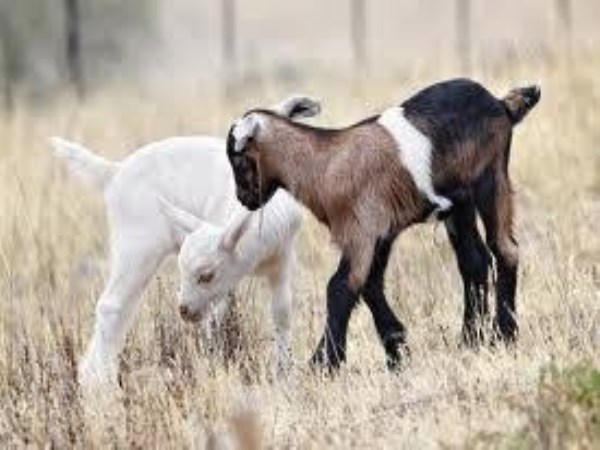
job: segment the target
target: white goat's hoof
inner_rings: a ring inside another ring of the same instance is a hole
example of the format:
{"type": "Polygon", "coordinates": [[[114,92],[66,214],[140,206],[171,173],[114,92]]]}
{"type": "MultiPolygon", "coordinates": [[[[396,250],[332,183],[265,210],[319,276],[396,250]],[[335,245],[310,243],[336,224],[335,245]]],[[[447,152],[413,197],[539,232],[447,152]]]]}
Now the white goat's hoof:
{"type": "Polygon", "coordinates": [[[89,389],[93,390],[100,387],[118,387],[118,377],[116,369],[111,367],[108,365],[102,365],[94,364],[85,358],[78,368],[78,381],[80,386],[84,389],[89,390],[89,389]]]}

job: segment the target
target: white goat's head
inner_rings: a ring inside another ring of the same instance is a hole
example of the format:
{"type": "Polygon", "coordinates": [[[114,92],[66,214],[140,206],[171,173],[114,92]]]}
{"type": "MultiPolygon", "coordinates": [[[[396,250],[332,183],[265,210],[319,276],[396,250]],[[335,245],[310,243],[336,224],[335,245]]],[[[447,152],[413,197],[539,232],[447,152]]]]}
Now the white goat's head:
{"type": "Polygon", "coordinates": [[[237,245],[250,225],[252,214],[245,212],[226,227],[219,227],[209,223],[167,202],[162,199],[164,213],[169,217],[173,228],[181,245],[178,259],[180,283],[179,292],[179,307],[182,318],[188,321],[198,321],[206,317],[214,308],[218,308],[246,274],[248,269],[243,259],[238,256],[237,245]]]}

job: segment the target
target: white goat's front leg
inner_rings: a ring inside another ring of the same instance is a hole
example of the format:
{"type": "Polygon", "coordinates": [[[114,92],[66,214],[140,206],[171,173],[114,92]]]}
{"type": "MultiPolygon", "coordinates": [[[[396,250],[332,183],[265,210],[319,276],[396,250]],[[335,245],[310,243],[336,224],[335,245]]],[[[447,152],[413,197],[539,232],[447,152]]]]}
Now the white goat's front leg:
{"type": "Polygon", "coordinates": [[[271,308],[271,312],[274,329],[274,338],[278,372],[287,372],[291,366],[291,355],[290,336],[291,320],[292,300],[291,271],[293,266],[294,256],[292,250],[288,250],[279,257],[275,266],[269,275],[269,280],[272,292],[271,308]]]}
{"type": "Polygon", "coordinates": [[[129,239],[121,239],[113,242],[110,277],[96,306],[96,318],[93,335],[83,359],[79,366],[79,381],[82,386],[92,386],[102,384],[116,384],[118,372],[118,356],[122,348],[140,297],[144,289],[168,251],[164,247],[156,246],[156,242],[145,242],[144,246],[136,245],[135,236],[130,236],[129,239]]]}

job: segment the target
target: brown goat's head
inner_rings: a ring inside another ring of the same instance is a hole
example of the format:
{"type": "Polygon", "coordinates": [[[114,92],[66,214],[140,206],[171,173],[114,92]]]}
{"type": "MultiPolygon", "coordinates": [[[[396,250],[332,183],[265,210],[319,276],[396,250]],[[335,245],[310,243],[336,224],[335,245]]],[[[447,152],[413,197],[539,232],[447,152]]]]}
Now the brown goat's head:
{"type": "Polygon", "coordinates": [[[272,197],[279,186],[279,182],[268,173],[261,161],[261,155],[254,136],[260,125],[255,112],[246,115],[230,128],[227,139],[227,153],[234,175],[238,200],[247,208],[252,211],[261,207],[272,197]]]}
{"type": "Polygon", "coordinates": [[[261,152],[256,138],[261,128],[270,117],[277,116],[289,119],[293,119],[301,117],[312,117],[318,115],[321,109],[320,104],[317,100],[306,96],[292,96],[269,109],[255,109],[248,112],[231,126],[227,138],[227,154],[232,167],[236,184],[236,194],[240,202],[247,208],[254,211],[268,202],[282,183],[271,169],[265,149],[261,152]]]}

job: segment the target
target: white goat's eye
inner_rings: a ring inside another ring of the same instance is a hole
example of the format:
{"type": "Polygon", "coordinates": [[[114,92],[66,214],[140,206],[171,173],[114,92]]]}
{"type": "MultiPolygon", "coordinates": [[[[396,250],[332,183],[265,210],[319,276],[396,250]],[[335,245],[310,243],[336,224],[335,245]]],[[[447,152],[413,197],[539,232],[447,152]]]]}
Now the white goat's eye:
{"type": "Polygon", "coordinates": [[[216,273],[212,272],[204,272],[206,273],[202,273],[199,275],[197,280],[198,284],[206,284],[210,283],[213,279],[216,273]]]}

